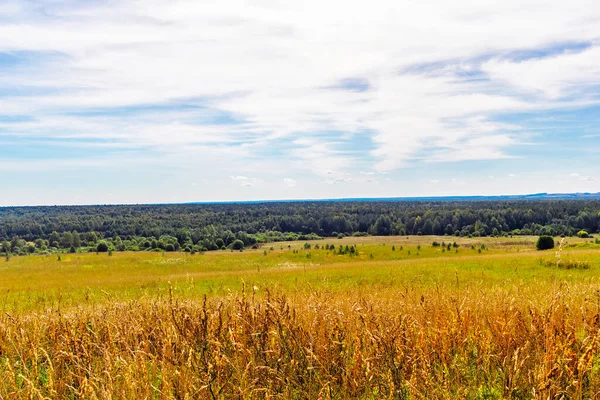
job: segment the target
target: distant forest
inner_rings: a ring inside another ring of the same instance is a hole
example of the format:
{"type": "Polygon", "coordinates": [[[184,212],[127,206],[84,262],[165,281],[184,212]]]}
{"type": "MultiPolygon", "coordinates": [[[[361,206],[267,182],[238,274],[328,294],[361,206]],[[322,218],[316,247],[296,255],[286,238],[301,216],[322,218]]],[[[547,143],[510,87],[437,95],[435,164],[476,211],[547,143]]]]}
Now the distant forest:
{"type": "Polygon", "coordinates": [[[496,200],[492,201],[351,201],[232,204],[133,205],[113,206],[0,207],[0,253],[19,254],[70,251],[187,251],[192,252],[222,249],[240,249],[262,243],[292,240],[308,240],[326,237],[377,235],[437,235],[470,236],[531,235],[561,235],[570,236],[585,233],[597,233],[600,228],[600,200],[496,200]]]}

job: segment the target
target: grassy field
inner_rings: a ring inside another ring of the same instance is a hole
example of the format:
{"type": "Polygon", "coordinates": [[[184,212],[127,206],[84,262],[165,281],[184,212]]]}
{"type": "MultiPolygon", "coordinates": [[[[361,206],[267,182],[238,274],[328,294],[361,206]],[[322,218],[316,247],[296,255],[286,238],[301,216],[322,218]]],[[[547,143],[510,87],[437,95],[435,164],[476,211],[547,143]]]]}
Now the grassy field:
{"type": "Polygon", "coordinates": [[[301,243],[276,243],[243,252],[157,253],[72,254],[14,257],[0,264],[0,398],[543,398],[594,398],[600,395],[600,246],[589,239],[568,238],[562,247],[558,267],[556,251],[536,252],[534,238],[365,237],[312,241],[310,250],[301,243]],[[434,240],[446,246],[432,247],[434,240]]]}

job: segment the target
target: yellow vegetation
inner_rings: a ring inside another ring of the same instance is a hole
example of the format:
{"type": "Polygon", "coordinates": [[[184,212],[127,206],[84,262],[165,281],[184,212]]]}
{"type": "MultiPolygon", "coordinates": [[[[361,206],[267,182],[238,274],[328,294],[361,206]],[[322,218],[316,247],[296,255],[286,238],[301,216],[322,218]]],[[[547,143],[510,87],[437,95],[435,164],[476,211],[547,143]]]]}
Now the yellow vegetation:
{"type": "MultiPolygon", "coordinates": [[[[389,285],[377,283],[382,277],[369,278],[374,271],[365,272],[366,286],[354,289],[347,286],[314,288],[307,280],[305,289],[295,291],[284,285],[270,291],[252,284],[240,284],[240,291],[206,297],[180,296],[173,287],[163,296],[88,303],[30,311],[4,311],[0,316],[0,396],[4,398],[127,398],[186,399],[271,398],[325,399],[540,398],[597,398],[600,391],[600,286],[596,279],[598,258],[588,249],[581,252],[593,266],[587,270],[563,270],[549,268],[540,263],[538,253],[523,253],[522,262],[516,265],[509,256],[508,267],[501,267],[501,250],[490,250],[491,256],[465,255],[465,269],[443,269],[443,277],[416,274],[426,268],[420,264],[402,264],[411,274],[389,285]],[[497,268],[498,279],[485,280],[482,272],[466,273],[471,263],[497,268]],[[529,262],[531,270],[519,276],[514,267],[524,269],[529,262]]],[[[289,280],[289,274],[307,274],[297,267],[281,271],[275,268],[268,280],[277,283],[277,273],[289,280]]],[[[443,257],[433,266],[439,268],[453,261],[443,257]]],[[[379,254],[363,270],[376,269],[379,254]]],[[[347,265],[337,270],[359,277],[347,265]]]]}

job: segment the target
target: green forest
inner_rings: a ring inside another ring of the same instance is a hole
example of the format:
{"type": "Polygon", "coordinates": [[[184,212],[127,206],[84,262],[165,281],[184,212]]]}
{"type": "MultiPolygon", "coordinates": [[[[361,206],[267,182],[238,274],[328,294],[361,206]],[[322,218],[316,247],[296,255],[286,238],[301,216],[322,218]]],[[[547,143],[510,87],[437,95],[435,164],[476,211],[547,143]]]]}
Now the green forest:
{"type": "Polygon", "coordinates": [[[600,227],[600,200],[572,200],[406,201],[332,201],[229,204],[123,205],[16,207],[0,207],[0,254],[16,254],[94,251],[180,251],[197,252],[222,249],[237,250],[269,242],[318,239],[322,237],[412,235],[487,236],[525,235],[580,236],[597,233],[600,227]]]}

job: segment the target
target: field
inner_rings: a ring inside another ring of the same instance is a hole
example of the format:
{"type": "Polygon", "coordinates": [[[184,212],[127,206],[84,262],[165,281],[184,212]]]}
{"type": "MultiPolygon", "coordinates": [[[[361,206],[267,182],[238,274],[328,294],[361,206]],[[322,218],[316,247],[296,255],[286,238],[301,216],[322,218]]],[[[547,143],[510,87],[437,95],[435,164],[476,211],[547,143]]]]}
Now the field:
{"type": "Polygon", "coordinates": [[[203,254],[176,253],[116,252],[112,255],[91,253],[14,257],[0,261],[0,398],[475,398],[597,398],[600,394],[600,246],[591,239],[568,238],[559,251],[535,251],[535,237],[471,238],[414,236],[329,239],[309,242],[310,248],[302,242],[268,244],[257,250],[207,252],[203,254]]]}

